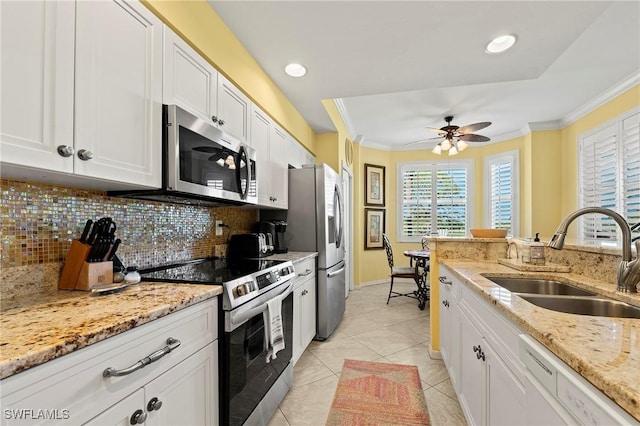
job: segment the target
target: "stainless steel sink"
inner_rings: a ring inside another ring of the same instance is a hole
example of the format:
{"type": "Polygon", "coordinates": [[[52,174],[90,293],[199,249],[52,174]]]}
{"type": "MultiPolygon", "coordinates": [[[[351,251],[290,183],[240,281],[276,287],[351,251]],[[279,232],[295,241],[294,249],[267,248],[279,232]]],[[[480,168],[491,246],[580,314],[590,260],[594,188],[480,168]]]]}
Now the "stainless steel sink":
{"type": "Polygon", "coordinates": [[[551,296],[524,294],[518,294],[521,298],[535,305],[543,308],[565,313],[584,315],[623,318],[635,318],[640,319],[640,308],[615,300],[596,297],[566,296],[551,296]]]}
{"type": "Polygon", "coordinates": [[[514,293],[520,293],[546,295],[564,295],[587,296],[594,296],[597,294],[559,281],[542,279],[528,278],[514,278],[489,276],[484,277],[494,282],[500,286],[514,293]]]}

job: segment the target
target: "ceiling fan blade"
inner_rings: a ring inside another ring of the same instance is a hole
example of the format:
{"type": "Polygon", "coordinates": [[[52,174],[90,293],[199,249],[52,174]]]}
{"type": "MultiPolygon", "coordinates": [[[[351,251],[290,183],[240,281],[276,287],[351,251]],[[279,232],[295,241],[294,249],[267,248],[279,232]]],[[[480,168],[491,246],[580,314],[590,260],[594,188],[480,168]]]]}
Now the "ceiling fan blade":
{"type": "Polygon", "coordinates": [[[435,140],[441,140],[444,138],[441,136],[437,136],[439,137],[428,138],[410,142],[406,143],[405,145],[417,144],[420,143],[427,142],[435,140]]]}
{"type": "Polygon", "coordinates": [[[482,135],[472,134],[464,134],[457,137],[461,140],[468,142],[486,142],[491,140],[487,137],[482,135]]]}
{"type": "Polygon", "coordinates": [[[437,128],[427,127],[426,127],[426,130],[440,134],[444,135],[448,132],[445,130],[437,128]]]}
{"type": "Polygon", "coordinates": [[[489,126],[493,123],[489,122],[478,122],[480,123],[476,123],[464,126],[458,129],[458,133],[461,134],[471,133],[480,130],[489,126]]]}

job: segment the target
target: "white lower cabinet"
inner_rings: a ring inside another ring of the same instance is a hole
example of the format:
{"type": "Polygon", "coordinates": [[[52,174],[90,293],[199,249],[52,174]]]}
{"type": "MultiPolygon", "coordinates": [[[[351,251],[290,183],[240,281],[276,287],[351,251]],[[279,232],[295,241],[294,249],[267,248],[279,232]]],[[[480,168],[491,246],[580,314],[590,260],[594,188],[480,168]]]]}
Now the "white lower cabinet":
{"type": "Polygon", "coordinates": [[[218,414],[210,401],[218,401],[216,373],[217,369],[217,347],[212,343],[143,387],[89,421],[85,425],[121,425],[134,424],[161,425],[210,425],[217,424],[218,414]]]}
{"type": "Polygon", "coordinates": [[[40,409],[55,417],[55,424],[77,425],[134,424],[163,425],[216,425],[218,421],[218,381],[217,300],[214,298],[153,321],[2,380],[0,393],[3,416],[0,420],[1,425],[52,424],[49,418],[28,414],[40,409]],[[131,368],[148,356],[156,360],[140,368],[131,368]],[[124,374],[104,376],[107,369],[119,371],[124,374]],[[171,350],[162,355],[161,351],[169,346],[171,350]]]}
{"type": "Polygon", "coordinates": [[[315,264],[316,260],[315,257],[295,263],[296,277],[294,280],[294,292],[293,333],[293,364],[295,364],[314,337],[316,333],[316,269],[315,264]]]}
{"type": "Polygon", "coordinates": [[[458,283],[450,279],[445,278],[440,281],[439,301],[440,323],[439,321],[440,352],[448,371],[453,389],[458,391],[459,363],[459,340],[457,337],[460,332],[460,327],[458,301],[460,288],[458,283]]]}

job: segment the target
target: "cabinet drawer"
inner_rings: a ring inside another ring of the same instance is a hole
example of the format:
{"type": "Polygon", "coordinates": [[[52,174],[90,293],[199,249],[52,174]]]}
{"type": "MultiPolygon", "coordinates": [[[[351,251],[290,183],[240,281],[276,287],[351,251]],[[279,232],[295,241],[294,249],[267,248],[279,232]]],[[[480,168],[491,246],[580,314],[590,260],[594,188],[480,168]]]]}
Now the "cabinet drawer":
{"type": "MultiPolygon", "coordinates": [[[[2,406],[3,410],[66,410],[67,418],[55,419],[64,424],[81,424],[185,359],[217,338],[217,299],[214,298],[151,322],[8,378],[2,381],[2,406]],[[134,365],[151,354],[166,347],[168,337],[180,340],[180,345],[156,361],[126,375],[118,377],[102,377],[106,368],[121,370],[134,365]]],[[[23,420],[14,422],[21,424],[39,424],[47,420],[40,418],[27,423],[23,420]]],[[[2,424],[15,424],[3,415],[2,424]]]]}
{"type": "Polygon", "coordinates": [[[296,274],[294,287],[298,287],[302,283],[306,282],[306,280],[311,278],[315,279],[316,265],[316,257],[312,257],[294,263],[294,267],[296,274]]]}

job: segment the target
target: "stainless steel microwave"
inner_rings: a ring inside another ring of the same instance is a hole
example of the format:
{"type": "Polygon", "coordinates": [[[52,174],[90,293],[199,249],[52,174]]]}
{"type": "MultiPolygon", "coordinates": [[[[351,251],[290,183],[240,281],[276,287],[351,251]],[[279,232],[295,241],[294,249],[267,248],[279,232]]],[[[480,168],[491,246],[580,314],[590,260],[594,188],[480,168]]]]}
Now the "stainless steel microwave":
{"type": "Polygon", "coordinates": [[[163,183],[162,188],[155,190],[112,191],[111,195],[160,201],[204,205],[239,204],[257,204],[257,193],[256,152],[251,147],[228,135],[212,124],[175,105],[163,105],[163,183]]]}

